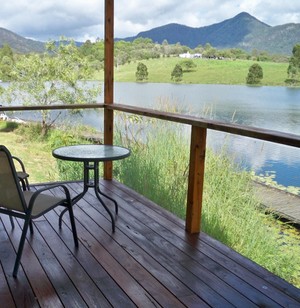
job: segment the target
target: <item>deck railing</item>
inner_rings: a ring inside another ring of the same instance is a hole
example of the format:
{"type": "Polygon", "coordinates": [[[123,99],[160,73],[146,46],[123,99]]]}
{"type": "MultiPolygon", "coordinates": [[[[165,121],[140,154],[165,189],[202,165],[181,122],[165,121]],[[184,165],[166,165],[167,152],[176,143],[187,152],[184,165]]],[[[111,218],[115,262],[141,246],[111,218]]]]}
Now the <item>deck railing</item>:
{"type": "MultiPolygon", "coordinates": [[[[186,219],[186,230],[190,233],[196,233],[200,232],[201,226],[202,201],[205,166],[206,138],[208,129],[262,140],[290,146],[300,148],[300,136],[292,134],[240,125],[205,119],[193,116],[154,110],[150,109],[118,104],[88,104],[84,105],[64,105],[42,106],[18,106],[0,107],[0,113],[6,111],[23,111],[46,110],[71,109],[90,109],[103,108],[106,113],[104,113],[104,122],[107,113],[112,119],[114,111],[118,111],[143,116],[179,123],[191,125],[189,171],[187,196],[186,219]]],[[[104,168],[104,179],[112,179],[112,165],[110,162],[104,168]]],[[[106,144],[112,144],[113,136],[113,129],[105,133],[107,137],[104,139],[106,144]]]]}

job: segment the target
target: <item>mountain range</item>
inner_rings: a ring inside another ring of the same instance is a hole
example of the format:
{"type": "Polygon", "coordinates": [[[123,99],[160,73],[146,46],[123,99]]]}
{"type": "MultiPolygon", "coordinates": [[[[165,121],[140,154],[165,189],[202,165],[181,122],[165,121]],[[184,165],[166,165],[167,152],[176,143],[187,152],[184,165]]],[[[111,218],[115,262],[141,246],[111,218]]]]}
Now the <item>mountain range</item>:
{"type": "Polygon", "coordinates": [[[212,25],[203,27],[195,28],[173,23],[151,29],[140,33],[133,37],[124,38],[121,40],[132,41],[139,37],[150,38],[153,42],[162,43],[165,39],[170,44],[174,44],[178,43],[192,48],[209,43],[214,47],[219,49],[230,48],[240,48],[249,51],[256,49],[262,51],[266,51],[273,54],[291,54],[293,46],[297,43],[300,43],[300,24],[291,23],[273,27],[260,21],[246,12],[242,12],[234,17],[212,25]]]}
{"type": "MultiPolygon", "coordinates": [[[[195,28],[173,23],[154,28],[150,30],[138,33],[136,36],[124,38],[117,38],[116,40],[132,41],[140,37],[149,38],[154,42],[161,43],[165,40],[170,44],[179,44],[194,48],[200,45],[204,46],[207,42],[217,49],[232,48],[240,48],[249,51],[256,49],[260,51],[266,51],[272,54],[281,54],[290,55],[295,44],[300,43],[300,24],[291,23],[272,27],[260,21],[246,12],[242,12],[234,17],[215,24],[203,27],[195,28]]],[[[0,27],[0,47],[6,43],[16,52],[23,53],[36,52],[40,52],[44,51],[44,42],[41,42],[26,38],[0,27]]]]}

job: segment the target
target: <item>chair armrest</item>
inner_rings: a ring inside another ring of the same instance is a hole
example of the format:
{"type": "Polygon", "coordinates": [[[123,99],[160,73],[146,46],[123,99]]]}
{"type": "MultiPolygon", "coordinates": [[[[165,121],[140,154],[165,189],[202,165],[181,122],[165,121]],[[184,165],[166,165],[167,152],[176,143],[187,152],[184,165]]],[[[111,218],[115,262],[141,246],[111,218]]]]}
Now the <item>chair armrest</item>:
{"type": "Polygon", "coordinates": [[[24,164],[21,159],[15,156],[12,156],[13,159],[18,162],[21,167],[22,170],[25,174],[26,172],[24,164]]]}
{"type": "Polygon", "coordinates": [[[71,200],[70,193],[68,189],[65,185],[61,184],[52,184],[54,185],[49,185],[43,188],[36,190],[32,195],[29,201],[28,208],[29,211],[31,212],[35,202],[36,198],[41,194],[46,191],[51,191],[52,189],[59,188],[59,187],[63,189],[65,193],[67,203],[71,205],[71,200]]]}

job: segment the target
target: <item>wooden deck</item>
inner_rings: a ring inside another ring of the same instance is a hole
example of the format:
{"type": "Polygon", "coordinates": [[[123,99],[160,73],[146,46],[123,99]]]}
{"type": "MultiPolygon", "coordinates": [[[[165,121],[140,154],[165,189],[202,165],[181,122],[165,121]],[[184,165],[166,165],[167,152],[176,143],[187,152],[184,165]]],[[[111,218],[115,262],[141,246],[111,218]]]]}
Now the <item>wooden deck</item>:
{"type": "MultiPolygon", "coordinates": [[[[12,277],[12,271],[15,258],[15,251],[20,235],[19,223],[13,231],[8,218],[2,214],[0,228],[0,272],[0,307],[129,307],[180,307],[184,306],[191,307],[250,307],[254,306],[265,307],[300,307],[300,291],[296,288],[203,233],[191,236],[184,231],[184,222],[119,183],[101,181],[103,189],[119,202],[119,213],[116,223],[116,232],[112,234],[110,221],[106,212],[99,204],[92,190],[74,207],[80,245],[77,251],[74,246],[67,216],[65,214],[62,230],[58,228],[58,211],[52,211],[35,222],[34,236],[28,235],[17,280],[12,277]]],[[[82,183],[77,182],[68,184],[73,196],[82,190],[82,183]]]]}

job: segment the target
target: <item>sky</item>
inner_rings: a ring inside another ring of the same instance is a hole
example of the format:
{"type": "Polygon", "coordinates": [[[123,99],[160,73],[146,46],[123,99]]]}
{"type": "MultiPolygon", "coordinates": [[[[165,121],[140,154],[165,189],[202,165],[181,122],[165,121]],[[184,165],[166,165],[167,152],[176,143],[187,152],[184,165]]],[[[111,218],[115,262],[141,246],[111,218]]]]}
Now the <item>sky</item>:
{"type": "MultiPolygon", "coordinates": [[[[300,0],[150,0],[115,0],[115,38],[123,38],[136,35],[140,32],[171,23],[177,23],[193,27],[201,27],[211,25],[233,17],[241,12],[247,12],[261,21],[271,26],[275,26],[290,23],[300,23],[300,0]]],[[[94,41],[98,38],[102,39],[104,31],[104,0],[11,0],[2,2],[0,9],[0,27],[4,28],[25,37],[41,41],[55,40],[62,36],[82,42],[89,40],[94,41]]]]}

